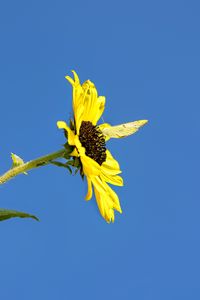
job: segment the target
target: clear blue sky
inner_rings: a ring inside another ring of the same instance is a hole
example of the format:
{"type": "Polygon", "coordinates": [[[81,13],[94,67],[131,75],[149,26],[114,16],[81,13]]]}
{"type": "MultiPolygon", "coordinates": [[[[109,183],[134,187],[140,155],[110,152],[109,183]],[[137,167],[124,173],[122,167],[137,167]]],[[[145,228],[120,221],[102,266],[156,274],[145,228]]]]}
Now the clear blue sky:
{"type": "Polygon", "coordinates": [[[37,1],[10,1],[0,2],[0,94],[1,104],[0,131],[1,135],[0,152],[0,169],[3,173],[10,165],[10,152],[14,152],[28,160],[59,149],[64,142],[63,134],[56,128],[56,120],[67,119],[71,116],[71,88],[64,77],[72,69],[76,70],[83,81],[89,78],[95,82],[100,95],[106,95],[107,105],[103,120],[115,124],[141,119],[149,119],[149,124],[135,135],[125,139],[110,141],[108,146],[120,163],[125,183],[125,187],[115,189],[120,196],[123,214],[117,215],[115,223],[108,225],[99,215],[95,201],[85,202],[86,185],[79,176],[70,177],[65,170],[51,166],[32,171],[27,177],[22,175],[0,187],[0,207],[16,209],[36,214],[41,221],[15,219],[0,223],[1,244],[0,251],[0,296],[2,300],[64,299],[77,300],[81,299],[170,300],[200,299],[200,233],[199,160],[200,146],[199,135],[200,87],[200,34],[199,1],[126,1],[87,1],[37,1]]]}

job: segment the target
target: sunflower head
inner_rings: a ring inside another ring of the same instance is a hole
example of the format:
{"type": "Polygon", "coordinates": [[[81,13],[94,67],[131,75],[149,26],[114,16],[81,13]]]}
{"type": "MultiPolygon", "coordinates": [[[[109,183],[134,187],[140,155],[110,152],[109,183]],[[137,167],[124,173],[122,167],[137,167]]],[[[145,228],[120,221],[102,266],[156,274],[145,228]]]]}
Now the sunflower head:
{"type": "MultiPolygon", "coordinates": [[[[64,121],[58,121],[57,123],[58,127],[64,129],[65,136],[67,139],[65,146],[67,150],[67,154],[68,164],[77,168],[82,176],[87,178],[88,188],[88,192],[86,196],[86,200],[90,200],[94,191],[99,209],[102,216],[108,223],[114,220],[114,209],[121,213],[122,212],[117,194],[110,188],[109,184],[120,186],[124,185],[122,177],[118,175],[121,171],[118,163],[113,157],[106,147],[106,141],[111,137],[122,137],[122,130],[121,126],[125,129],[124,125],[112,126],[108,123],[97,125],[97,124],[105,108],[105,97],[101,96],[98,96],[97,90],[93,82],[89,80],[86,81],[81,85],[79,78],[75,71],[73,71],[74,78],[67,76],[65,77],[71,84],[73,88],[73,107],[74,119],[70,121],[69,127],[64,121]],[[117,136],[114,136],[113,130],[117,128],[117,136]]],[[[129,132],[132,132],[126,135],[134,133],[139,129],[132,125],[131,130],[129,127],[129,132]]],[[[144,120],[139,127],[141,127],[147,120],[144,120]]]]}

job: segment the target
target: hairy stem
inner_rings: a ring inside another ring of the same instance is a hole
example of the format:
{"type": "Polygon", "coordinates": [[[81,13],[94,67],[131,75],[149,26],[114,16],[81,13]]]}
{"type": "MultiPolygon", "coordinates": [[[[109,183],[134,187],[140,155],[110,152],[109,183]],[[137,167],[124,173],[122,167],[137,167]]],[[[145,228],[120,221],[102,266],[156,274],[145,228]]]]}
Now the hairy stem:
{"type": "Polygon", "coordinates": [[[0,184],[4,184],[6,182],[19,174],[26,172],[34,168],[35,168],[49,164],[53,160],[58,158],[62,158],[66,152],[65,148],[61,150],[57,151],[46,155],[30,161],[23,164],[17,167],[15,167],[7,171],[7,172],[0,176],[0,184]]]}

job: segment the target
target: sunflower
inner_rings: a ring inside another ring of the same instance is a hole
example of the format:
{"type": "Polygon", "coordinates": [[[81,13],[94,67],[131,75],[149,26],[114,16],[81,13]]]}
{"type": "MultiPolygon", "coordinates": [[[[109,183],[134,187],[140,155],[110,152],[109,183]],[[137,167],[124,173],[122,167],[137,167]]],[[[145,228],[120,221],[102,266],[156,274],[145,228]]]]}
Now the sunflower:
{"type": "MultiPolygon", "coordinates": [[[[58,128],[63,129],[68,140],[68,144],[73,147],[70,156],[77,159],[78,158],[80,162],[82,175],[86,177],[87,181],[88,189],[85,199],[90,200],[94,192],[99,210],[103,218],[109,223],[114,221],[114,210],[115,210],[122,214],[122,211],[118,197],[108,184],[119,186],[123,186],[123,179],[119,175],[121,172],[119,164],[114,158],[110,152],[106,147],[106,142],[112,135],[105,133],[107,128],[112,129],[112,126],[106,123],[96,126],[98,121],[102,115],[105,107],[105,97],[98,95],[95,85],[89,80],[86,81],[81,85],[79,78],[75,71],[73,71],[74,79],[68,76],[65,77],[71,84],[73,88],[73,104],[74,120],[70,122],[70,127],[63,121],[58,121],[57,124],[58,128]]],[[[148,121],[136,121],[138,122],[144,122],[140,126],[144,125],[148,121]]]]}

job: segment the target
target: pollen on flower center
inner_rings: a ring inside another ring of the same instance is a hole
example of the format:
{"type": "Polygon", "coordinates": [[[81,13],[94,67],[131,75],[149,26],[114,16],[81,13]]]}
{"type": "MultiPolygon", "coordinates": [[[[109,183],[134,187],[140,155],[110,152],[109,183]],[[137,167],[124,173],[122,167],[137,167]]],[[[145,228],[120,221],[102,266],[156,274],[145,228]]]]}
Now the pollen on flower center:
{"type": "Polygon", "coordinates": [[[82,145],[86,150],[85,154],[94,160],[100,165],[105,161],[106,161],[106,152],[105,139],[100,130],[89,121],[82,121],[80,128],[79,135],[79,139],[82,145]]]}

